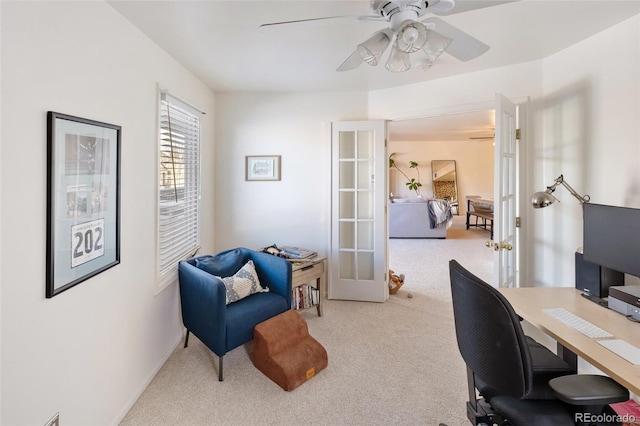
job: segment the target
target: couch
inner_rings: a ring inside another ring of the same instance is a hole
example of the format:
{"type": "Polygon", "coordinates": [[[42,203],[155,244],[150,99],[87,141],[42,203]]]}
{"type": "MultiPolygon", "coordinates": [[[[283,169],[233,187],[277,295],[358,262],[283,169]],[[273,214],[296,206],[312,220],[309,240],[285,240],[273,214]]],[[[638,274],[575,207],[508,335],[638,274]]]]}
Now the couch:
{"type": "Polygon", "coordinates": [[[443,200],[411,199],[394,199],[389,205],[389,238],[438,238],[442,239],[446,238],[446,232],[448,223],[451,218],[451,214],[449,204],[443,200]],[[433,208],[430,208],[430,203],[435,203],[435,206],[447,211],[447,220],[438,226],[432,227],[432,222],[437,222],[437,218],[434,215],[433,208]]]}
{"type": "Polygon", "coordinates": [[[292,267],[289,261],[273,255],[244,248],[237,248],[213,255],[201,256],[179,262],[179,282],[182,317],[186,332],[184,348],[188,345],[189,334],[192,333],[218,356],[219,362],[218,374],[219,380],[223,381],[223,357],[226,353],[253,339],[254,326],[290,309],[292,296],[292,267]],[[227,293],[225,285],[220,277],[231,277],[243,268],[249,260],[253,261],[260,286],[268,288],[268,292],[257,292],[227,304],[227,293]]]}

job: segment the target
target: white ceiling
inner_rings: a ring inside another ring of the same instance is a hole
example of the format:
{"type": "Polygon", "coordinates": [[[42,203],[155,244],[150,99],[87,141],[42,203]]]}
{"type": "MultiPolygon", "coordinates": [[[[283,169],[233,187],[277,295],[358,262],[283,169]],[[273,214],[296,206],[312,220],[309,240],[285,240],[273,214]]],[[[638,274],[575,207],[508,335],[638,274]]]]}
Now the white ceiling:
{"type": "MultiPolygon", "coordinates": [[[[451,14],[441,18],[491,46],[489,51],[475,60],[463,63],[445,53],[429,71],[413,69],[403,73],[391,73],[381,65],[374,67],[363,64],[353,71],[337,72],[336,68],[354,51],[357,44],[369,38],[373,32],[385,27],[387,23],[358,21],[355,16],[370,15],[369,1],[301,0],[289,1],[201,0],[197,1],[177,0],[111,0],[109,4],[216,92],[271,92],[368,91],[388,88],[465,73],[542,59],[640,12],[640,0],[554,0],[485,1],[481,0],[457,0],[454,12],[482,4],[485,8],[451,14]],[[259,24],[348,14],[347,18],[291,24],[260,29],[259,24]]],[[[493,111],[394,122],[389,125],[391,140],[460,140],[493,134],[493,111]]]]}
{"type": "MultiPolygon", "coordinates": [[[[363,64],[354,71],[336,72],[336,68],[353,52],[357,44],[365,40],[374,32],[387,26],[384,22],[362,22],[352,17],[343,19],[315,21],[260,29],[259,24],[281,21],[341,15],[371,15],[368,1],[303,0],[289,1],[200,0],[122,1],[112,0],[110,4],[150,38],[190,70],[216,92],[261,91],[367,91],[399,86],[432,79],[544,58],[640,12],[640,0],[613,1],[609,0],[523,0],[446,16],[441,18],[491,46],[489,51],[477,59],[463,63],[445,53],[429,71],[413,69],[403,73],[391,73],[381,65],[374,67],[363,64]]],[[[500,1],[457,0],[456,8],[465,8],[471,3],[505,3],[500,1]]]]}

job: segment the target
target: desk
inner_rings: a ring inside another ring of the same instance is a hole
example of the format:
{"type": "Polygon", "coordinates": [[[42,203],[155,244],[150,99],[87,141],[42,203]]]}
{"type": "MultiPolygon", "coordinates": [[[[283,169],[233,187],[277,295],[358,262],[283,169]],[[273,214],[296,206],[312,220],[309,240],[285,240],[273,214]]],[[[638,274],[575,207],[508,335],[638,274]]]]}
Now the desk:
{"type": "Polygon", "coordinates": [[[543,312],[547,308],[563,308],[577,315],[614,335],[618,339],[622,339],[635,346],[640,348],[640,324],[628,320],[622,315],[614,311],[602,307],[582,297],[581,292],[573,288],[505,288],[499,290],[509,301],[518,315],[556,340],[561,345],[599,369],[635,394],[640,395],[640,366],[635,366],[597,343],[595,339],[589,338],[543,312]]]}

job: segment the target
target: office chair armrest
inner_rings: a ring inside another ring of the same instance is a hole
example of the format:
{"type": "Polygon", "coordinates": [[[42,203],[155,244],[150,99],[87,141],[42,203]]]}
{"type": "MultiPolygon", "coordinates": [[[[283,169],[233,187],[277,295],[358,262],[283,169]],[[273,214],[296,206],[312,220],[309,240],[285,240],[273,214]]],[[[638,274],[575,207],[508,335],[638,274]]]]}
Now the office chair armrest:
{"type": "Polygon", "coordinates": [[[629,399],[629,391],[609,377],[600,375],[581,375],[576,374],[558,377],[549,381],[549,384],[558,399],[568,404],[576,406],[602,406],[614,403],[626,401],[629,399]]]}

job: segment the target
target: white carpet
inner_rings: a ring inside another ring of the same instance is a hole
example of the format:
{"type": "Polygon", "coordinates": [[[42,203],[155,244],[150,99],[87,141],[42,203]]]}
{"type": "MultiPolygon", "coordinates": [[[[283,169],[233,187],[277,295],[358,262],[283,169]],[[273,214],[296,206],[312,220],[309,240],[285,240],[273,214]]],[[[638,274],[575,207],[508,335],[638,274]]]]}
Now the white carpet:
{"type": "Polygon", "coordinates": [[[436,425],[462,426],[468,424],[465,413],[466,390],[466,371],[455,342],[448,274],[448,261],[453,258],[484,279],[490,280],[492,273],[492,251],[483,246],[490,233],[480,230],[464,231],[464,217],[456,216],[446,240],[390,239],[390,268],[405,275],[405,285],[384,304],[328,300],[324,301],[324,317],[317,317],[315,309],[303,312],[311,333],[327,349],[329,360],[327,368],[292,392],[285,392],[255,368],[250,359],[251,343],[225,355],[225,381],[217,381],[217,357],[192,335],[188,349],[179,346],[123,421],[122,425],[436,425]]]}

